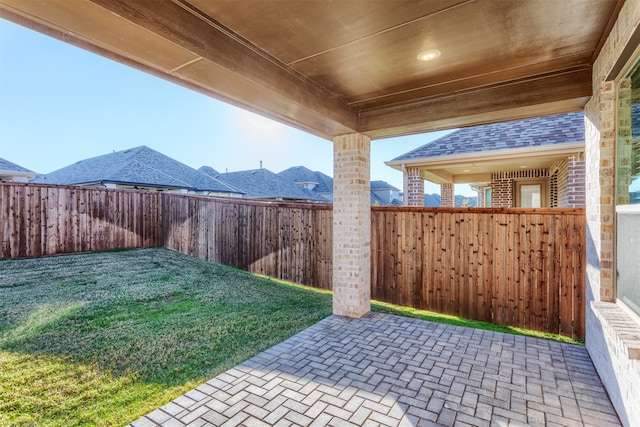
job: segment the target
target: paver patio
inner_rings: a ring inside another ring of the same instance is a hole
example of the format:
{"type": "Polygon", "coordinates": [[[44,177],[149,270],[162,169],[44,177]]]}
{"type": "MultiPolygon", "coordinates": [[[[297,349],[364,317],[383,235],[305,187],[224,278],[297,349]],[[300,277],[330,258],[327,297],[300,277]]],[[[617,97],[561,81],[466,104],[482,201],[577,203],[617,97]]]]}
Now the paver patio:
{"type": "Polygon", "coordinates": [[[346,426],[381,425],[385,426],[468,425],[480,426],[571,425],[616,426],[620,423],[585,348],[551,341],[441,324],[371,312],[364,318],[354,319],[332,316],[213,379],[131,424],[135,427],[150,426],[291,426],[346,426]]]}

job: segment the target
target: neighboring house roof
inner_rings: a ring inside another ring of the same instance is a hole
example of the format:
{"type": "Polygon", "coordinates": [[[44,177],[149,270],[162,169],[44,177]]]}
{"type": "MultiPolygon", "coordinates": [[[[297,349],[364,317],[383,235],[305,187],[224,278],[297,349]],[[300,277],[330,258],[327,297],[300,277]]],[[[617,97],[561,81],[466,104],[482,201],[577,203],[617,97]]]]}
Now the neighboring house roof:
{"type": "Polygon", "coordinates": [[[298,183],[313,183],[317,184],[313,191],[320,193],[333,193],[333,178],[319,171],[313,171],[303,166],[294,166],[283,171],[277,174],[283,178],[298,183]]]}
{"type": "MultiPolygon", "coordinates": [[[[279,173],[278,176],[288,180],[292,180],[297,183],[315,183],[316,185],[311,192],[321,194],[333,194],[333,178],[319,171],[313,171],[303,166],[295,166],[279,173]]],[[[376,191],[386,190],[401,191],[385,181],[378,180],[376,181],[371,181],[371,205],[402,205],[401,201],[396,199],[389,201],[374,193],[376,191]]]]}
{"type": "Polygon", "coordinates": [[[0,158],[0,181],[27,181],[33,178],[37,175],[35,172],[2,158],[0,158]]]}
{"type": "MultiPolygon", "coordinates": [[[[307,190],[319,195],[324,194],[333,194],[333,178],[319,171],[313,171],[303,166],[294,166],[283,171],[278,174],[281,178],[298,183],[313,183],[317,185],[311,190],[307,190]]],[[[371,205],[400,205],[403,203],[397,199],[390,201],[385,199],[374,193],[374,191],[386,190],[401,191],[385,181],[377,180],[379,181],[371,181],[371,205]]]]}
{"type": "Polygon", "coordinates": [[[371,191],[371,205],[378,206],[402,206],[402,202],[398,199],[394,199],[390,201],[381,197],[373,191],[371,191]]]}
{"type": "Polygon", "coordinates": [[[458,130],[393,159],[393,161],[484,152],[499,150],[524,148],[578,142],[584,142],[584,116],[582,112],[563,114],[466,128],[458,130]]]}
{"type": "Polygon", "coordinates": [[[127,185],[138,185],[142,186],[187,189],[193,191],[202,191],[236,193],[242,192],[208,175],[194,169],[145,146],[141,146],[80,161],[45,175],[40,175],[31,182],[70,185],[106,182],[127,185]]]}
{"type": "Polygon", "coordinates": [[[214,177],[220,173],[213,168],[209,166],[200,166],[202,167],[198,168],[198,171],[202,172],[212,177],[214,177]]]}
{"type": "Polygon", "coordinates": [[[396,191],[400,191],[399,189],[390,184],[385,181],[379,180],[374,180],[376,181],[371,181],[371,191],[388,190],[396,191]]]}
{"type": "Polygon", "coordinates": [[[372,205],[402,205],[402,202],[396,198],[392,199],[388,198],[394,194],[392,192],[399,192],[400,190],[385,181],[379,180],[375,180],[370,182],[371,195],[372,199],[372,205]],[[386,193],[386,198],[381,196],[386,193]],[[384,192],[381,194],[377,192],[384,192]]]}
{"type": "Polygon", "coordinates": [[[217,175],[216,178],[246,193],[245,197],[249,198],[264,199],[271,199],[294,200],[326,202],[327,200],[319,195],[314,193],[299,186],[293,181],[285,179],[272,172],[267,169],[262,168],[253,170],[241,171],[225,173],[217,175]]]}
{"type": "Polygon", "coordinates": [[[2,158],[0,158],[0,171],[5,172],[17,172],[25,174],[31,174],[36,175],[36,173],[28,169],[7,160],[2,158]]]}

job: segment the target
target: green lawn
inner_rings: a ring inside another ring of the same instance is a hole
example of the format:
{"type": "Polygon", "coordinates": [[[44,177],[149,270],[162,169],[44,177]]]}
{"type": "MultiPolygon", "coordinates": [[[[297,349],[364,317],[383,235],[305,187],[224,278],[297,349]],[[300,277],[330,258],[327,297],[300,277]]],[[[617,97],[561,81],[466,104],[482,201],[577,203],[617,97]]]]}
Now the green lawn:
{"type": "Polygon", "coordinates": [[[65,256],[23,260],[0,261],[0,425],[78,426],[97,425],[124,425],[331,314],[331,296],[327,293],[314,292],[162,249],[139,250],[65,256]]]}
{"type": "MultiPolygon", "coordinates": [[[[285,339],[331,314],[331,293],[288,284],[215,264],[163,249],[143,249],[126,251],[0,261],[0,426],[103,426],[124,425],[168,402],[205,381],[285,339]]],[[[542,336],[548,335],[373,302],[372,310],[442,322],[512,333],[542,336]]]]}

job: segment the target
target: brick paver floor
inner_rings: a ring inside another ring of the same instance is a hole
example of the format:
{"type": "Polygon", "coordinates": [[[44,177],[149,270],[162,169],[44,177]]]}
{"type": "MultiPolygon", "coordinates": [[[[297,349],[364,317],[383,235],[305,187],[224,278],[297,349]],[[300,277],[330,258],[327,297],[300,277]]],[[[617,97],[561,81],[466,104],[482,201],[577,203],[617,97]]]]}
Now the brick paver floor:
{"type": "Polygon", "coordinates": [[[616,426],[620,423],[584,347],[375,313],[371,313],[361,320],[332,316],[215,378],[131,424],[136,427],[161,426],[377,426],[470,425],[474,426],[571,425],[616,426]]]}

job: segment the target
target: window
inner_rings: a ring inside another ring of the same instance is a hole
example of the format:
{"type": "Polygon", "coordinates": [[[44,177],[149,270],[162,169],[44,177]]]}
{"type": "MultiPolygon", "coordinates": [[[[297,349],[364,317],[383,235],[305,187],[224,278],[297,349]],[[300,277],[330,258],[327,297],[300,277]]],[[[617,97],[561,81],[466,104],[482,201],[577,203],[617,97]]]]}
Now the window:
{"type": "Polygon", "coordinates": [[[616,161],[616,181],[617,205],[640,204],[640,62],[638,62],[626,78],[621,81],[618,90],[619,101],[618,116],[618,127],[616,161]]]}
{"type": "Polygon", "coordinates": [[[491,207],[491,188],[485,188],[484,191],[484,207],[491,207]]]}
{"type": "Polygon", "coordinates": [[[546,192],[545,190],[546,186],[544,181],[518,181],[515,188],[516,196],[516,207],[533,208],[546,207],[546,192]]]}
{"type": "Polygon", "coordinates": [[[640,283],[638,279],[638,263],[640,263],[640,60],[632,67],[630,72],[620,82],[618,88],[618,105],[616,155],[616,285],[617,299],[640,316],[640,283]]]}

